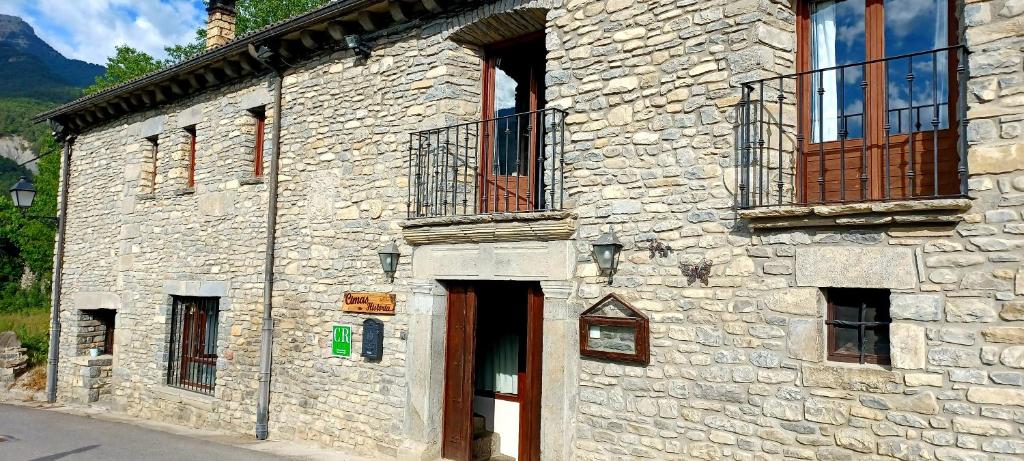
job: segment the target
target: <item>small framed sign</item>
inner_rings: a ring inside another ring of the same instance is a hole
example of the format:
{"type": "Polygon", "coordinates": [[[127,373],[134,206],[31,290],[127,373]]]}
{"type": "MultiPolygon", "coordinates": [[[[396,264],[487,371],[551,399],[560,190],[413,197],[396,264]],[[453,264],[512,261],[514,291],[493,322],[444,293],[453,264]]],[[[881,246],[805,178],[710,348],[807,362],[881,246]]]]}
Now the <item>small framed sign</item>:
{"type": "Polygon", "coordinates": [[[396,305],[396,298],[394,294],[388,293],[360,292],[345,292],[343,301],[342,310],[345,312],[369,314],[390,315],[395,315],[396,305]]]}
{"type": "Polygon", "coordinates": [[[332,355],[340,357],[351,357],[352,336],[351,327],[346,325],[334,325],[332,337],[332,355]]]}
{"type": "Polygon", "coordinates": [[[615,294],[610,294],[580,315],[580,354],[584,356],[616,361],[631,362],[648,365],[650,360],[649,339],[649,321],[646,315],[615,294]]]}

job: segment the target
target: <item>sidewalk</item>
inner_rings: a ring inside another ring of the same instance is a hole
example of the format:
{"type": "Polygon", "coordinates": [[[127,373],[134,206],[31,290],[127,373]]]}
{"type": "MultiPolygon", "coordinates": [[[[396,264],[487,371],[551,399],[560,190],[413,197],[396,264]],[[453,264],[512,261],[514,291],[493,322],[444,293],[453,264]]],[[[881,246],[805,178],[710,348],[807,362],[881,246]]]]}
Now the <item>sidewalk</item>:
{"type": "Polygon", "coordinates": [[[32,401],[22,401],[15,399],[4,399],[6,404],[90,418],[115,423],[121,423],[211,443],[255,451],[272,456],[290,459],[316,461],[376,461],[378,459],[355,456],[343,453],[340,449],[332,450],[309,442],[289,441],[262,441],[230,433],[206,429],[198,429],[166,423],[152,421],[112,412],[99,407],[73,406],[57,405],[32,401]]]}

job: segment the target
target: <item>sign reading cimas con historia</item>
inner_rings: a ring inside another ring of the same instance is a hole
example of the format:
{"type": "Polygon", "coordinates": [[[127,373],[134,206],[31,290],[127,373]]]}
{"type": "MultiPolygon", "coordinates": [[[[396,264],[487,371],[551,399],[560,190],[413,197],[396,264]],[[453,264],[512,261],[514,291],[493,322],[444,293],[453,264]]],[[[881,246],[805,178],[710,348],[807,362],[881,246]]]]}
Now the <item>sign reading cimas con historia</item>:
{"type": "Polygon", "coordinates": [[[388,293],[358,292],[346,292],[344,295],[342,310],[346,312],[387,315],[394,315],[396,307],[395,295],[388,293]]]}

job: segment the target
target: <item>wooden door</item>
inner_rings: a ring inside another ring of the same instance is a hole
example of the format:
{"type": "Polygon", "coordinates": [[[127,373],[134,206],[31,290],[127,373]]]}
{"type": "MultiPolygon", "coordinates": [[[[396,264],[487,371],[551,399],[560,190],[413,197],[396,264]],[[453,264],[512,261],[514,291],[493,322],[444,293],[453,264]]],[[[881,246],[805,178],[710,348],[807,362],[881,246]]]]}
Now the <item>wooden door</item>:
{"type": "Polygon", "coordinates": [[[957,195],[959,190],[956,115],[957,97],[956,50],[946,50],[949,44],[956,43],[955,2],[948,0],[927,1],[917,12],[893,13],[902,5],[892,0],[850,0],[828,1],[802,0],[798,24],[800,125],[802,158],[799,197],[805,203],[895,199],[957,195]],[[815,5],[826,5],[822,11],[832,8],[833,19],[814,24],[815,5]],[[830,34],[819,31],[829,21],[834,29],[828,46],[814,43],[830,34]],[[820,46],[825,51],[820,55],[831,55],[833,62],[814,64],[820,46]],[[916,19],[909,26],[889,17],[916,19]],[[829,116],[823,115],[828,104],[834,105],[829,116]],[[914,15],[926,14],[928,21],[914,15]]]}
{"type": "Polygon", "coordinates": [[[526,370],[524,374],[524,383],[520,398],[520,434],[519,461],[540,461],[540,436],[541,432],[540,421],[541,408],[543,337],[543,294],[539,286],[532,284],[528,290],[527,311],[526,352],[526,370]]]}
{"type": "Polygon", "coordinates": [[[540,175],[538,171],[538,156],[542,141],[538,135],[541,118],[538,111],[544,108],[543,86],[545,53],[542,34],[536,34],[490,47],[487,52],[483,72],[483,112],[481,174],[483,180],[480,192],[481,209],[487,212],[506,212],[529,211],[537,208],[540,175]]]}
{"type": "Polygon", "coordinates": [[[442,457],[456,461],[471,461],[473,432],[472,421],[472,411],[474,383],[474,364],[476,317],[476,293],[471,285],[451,285],[448,290],[444,393],[442,443],[442,457]]]}

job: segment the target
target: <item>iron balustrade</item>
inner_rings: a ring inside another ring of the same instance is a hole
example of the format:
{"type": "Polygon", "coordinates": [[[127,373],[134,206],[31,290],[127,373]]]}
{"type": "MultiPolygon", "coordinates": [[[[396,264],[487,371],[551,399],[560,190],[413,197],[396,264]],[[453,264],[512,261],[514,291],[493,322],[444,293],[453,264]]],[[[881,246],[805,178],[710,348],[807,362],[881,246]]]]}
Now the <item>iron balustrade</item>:
{"type": "Polygon", "coordinates": [[[742,84],[736,143],[738,206],[743,208],[962,197],[967,195],[966,84],[966,49],[959,45],[756,80],[742,84]]]}
{"type": "Polygon", "coordinates": [[[565,162],[564,155],[566,135],[565,122],[566,112],[557,108],[498,116],[491,119],[463,123],[411,133],[409,140],[408,174],[410,179],[408,190],[408,218],[505,213],[517,213],[559,210],[563,207],[564,197],[563,181],[565,162]]]}

